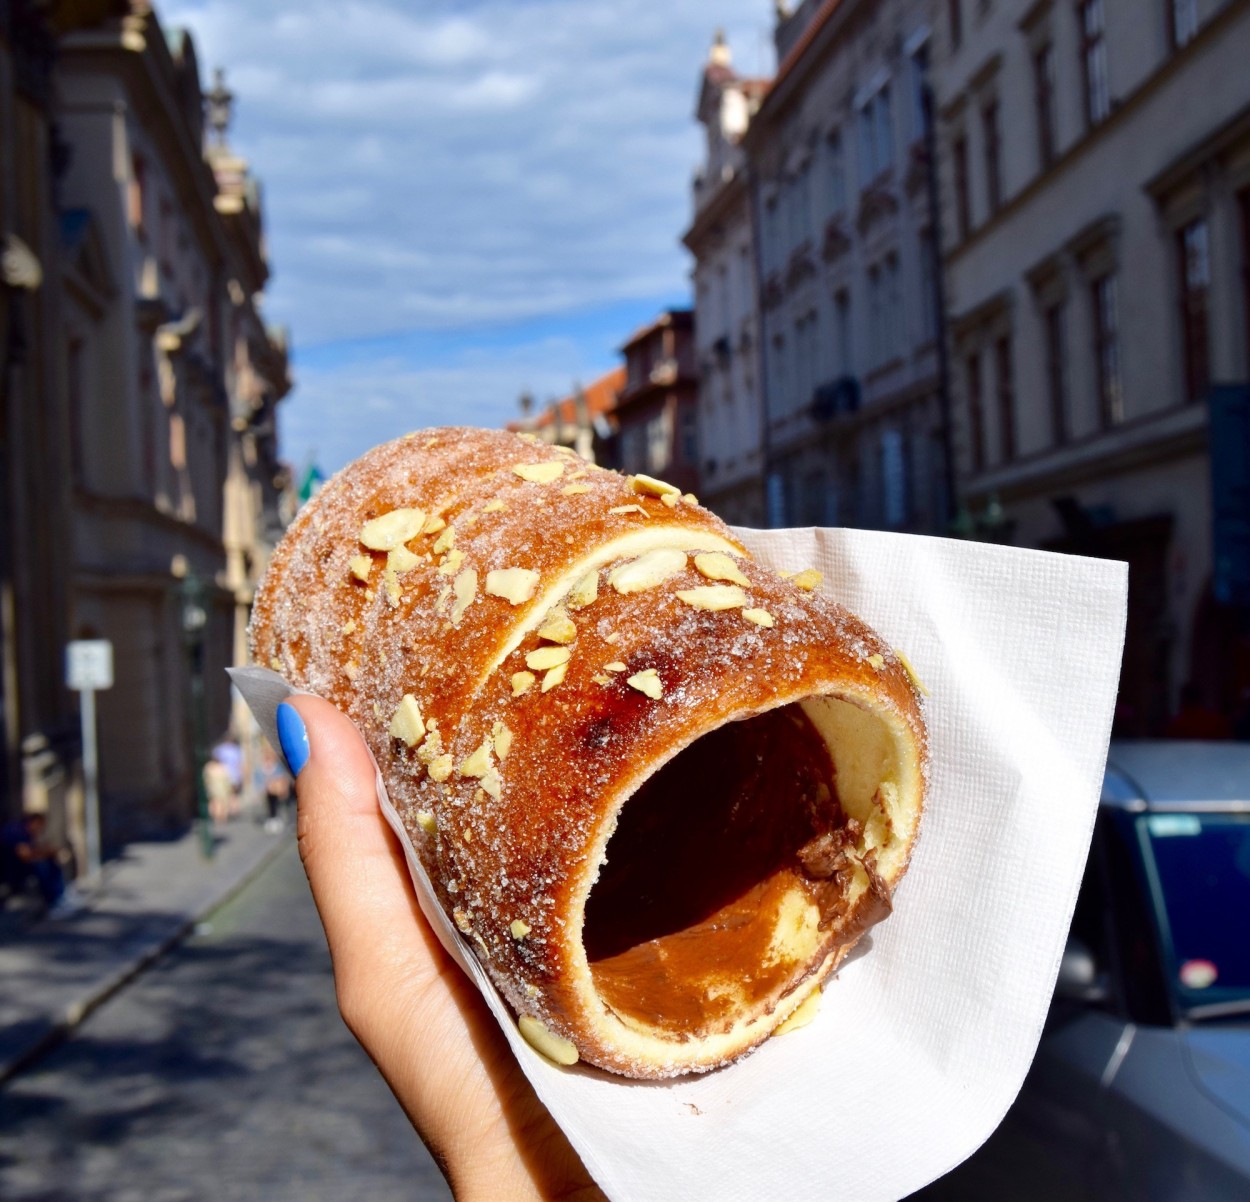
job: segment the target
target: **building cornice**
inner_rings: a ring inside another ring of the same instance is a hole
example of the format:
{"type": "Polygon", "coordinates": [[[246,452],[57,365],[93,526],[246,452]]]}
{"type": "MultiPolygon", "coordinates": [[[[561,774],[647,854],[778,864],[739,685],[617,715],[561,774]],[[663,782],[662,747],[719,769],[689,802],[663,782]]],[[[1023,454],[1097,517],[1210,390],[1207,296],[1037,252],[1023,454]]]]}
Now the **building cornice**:
{"type": "Polygon", "coordinates": [[[696,212],[690,227],[682,237],[681,242],[698,258],[697,246],[714,233],[717,226],[728,218],[736,205],[745,204],[747,199],[747,174],[745,170],[739,170],[719,185],[714,193],[696,212]]]}

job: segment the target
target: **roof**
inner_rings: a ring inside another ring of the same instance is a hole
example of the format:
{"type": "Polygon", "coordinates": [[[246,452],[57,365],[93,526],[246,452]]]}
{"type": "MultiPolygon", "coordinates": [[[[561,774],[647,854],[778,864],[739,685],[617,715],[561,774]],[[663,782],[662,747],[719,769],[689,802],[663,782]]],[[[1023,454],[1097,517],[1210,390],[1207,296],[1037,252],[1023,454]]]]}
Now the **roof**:
{"type": "Polygon", "coordinates": [[[1103,793],[1103,803],[1122,809],[1140,809],[1217,806],[1250,809],[1250,743],[1233,741],[1205,742],[1178,740],[1117,740],[1111,744],[1103,793]]]}
{"type": "Polygon", "coordinates": [[[618,395],[624,386],[626,377],[624,366],[618,366],[568,396],[550,403],[532,417],[509,423],[507,429],[514,431],[536,431],[558,423],[567,426],[576,425],[578,421],[578,402],[584,399],[585,407],[585,418],[591,421],[615,408],[618,395]]]}
{"type": "Polygon", "coordinates": [[[622,344],[621,351],[626,351],[652,334],[671,325],[693,325],[693,310],[689,308],[676,308],[663,311],[659,317],[639,328],[622,344]]]}

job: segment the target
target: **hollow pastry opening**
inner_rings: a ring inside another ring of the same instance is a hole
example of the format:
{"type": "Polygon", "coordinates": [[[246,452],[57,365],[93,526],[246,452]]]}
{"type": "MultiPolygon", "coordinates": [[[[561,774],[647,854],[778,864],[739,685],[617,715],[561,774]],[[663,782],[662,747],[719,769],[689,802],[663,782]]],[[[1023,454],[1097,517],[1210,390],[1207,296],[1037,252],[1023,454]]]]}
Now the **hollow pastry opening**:
{"type": "Polygon", "coordinates": [[[598,995],[625,1024],[673,1040],[726,1032],[745,1019],[769,1012],[825,958],[831,930],[839,936],[865,889],[881,891],[874,861],[890,844],[888,808],[894,771],[893,740],[882,721],[849,702],[820,697],[769,711],[713,730],[692,744],[644,783],[623,807],[585,911],[583,942],[598,995]]]}

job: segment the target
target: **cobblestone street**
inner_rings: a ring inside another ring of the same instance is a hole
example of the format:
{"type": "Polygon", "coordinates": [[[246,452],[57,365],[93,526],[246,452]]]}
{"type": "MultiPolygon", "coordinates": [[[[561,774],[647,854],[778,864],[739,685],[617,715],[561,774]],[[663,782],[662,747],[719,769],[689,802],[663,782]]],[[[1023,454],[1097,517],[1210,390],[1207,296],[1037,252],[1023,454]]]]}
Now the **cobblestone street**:
{"type": "Polygon", "coordinates": [[[30,1202],[193,1202],[228,1199],[314,1202],[361,1198],[415,1202],[451,1197],[441,1176],[385,1085],[338,1017],[324,940],[293,842],[264,873],[199,927],[197,933],[102,1007],[60,1048],[0,1090],[0,1198],[30,1202]]]}

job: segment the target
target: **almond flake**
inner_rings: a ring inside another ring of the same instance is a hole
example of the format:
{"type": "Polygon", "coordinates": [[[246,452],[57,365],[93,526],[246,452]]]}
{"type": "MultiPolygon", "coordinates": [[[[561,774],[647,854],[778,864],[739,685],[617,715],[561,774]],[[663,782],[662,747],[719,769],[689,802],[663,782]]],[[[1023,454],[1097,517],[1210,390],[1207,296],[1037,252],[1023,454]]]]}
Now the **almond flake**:
{"type": "Polygon", "coordinates": [[[609,574],[608,581],[619,594],[631,594],[655,587],[684,570],[688,564],[685,552],[670,548],[659,548],[615,568],[609,574]]]}
{"type": "Polygon", "coordinates": [[[665,493],[660,499],[663,504],[670,508],[675,508],[679,502],[680,498],[677,493],[665,493]]]}
{"type": "Polygon", "coordinates": [[[348,620],[341,628],[341,633],[348,636],[356,630],[356,623],[354,619],[352,620],[348,620]]]}
{"type": "Polygon", "coordinates": [[[453,919],[458,929],[463,933],[468,934],[471,930],[471,923],[469,915],[462,909],[457,908],[453,910],[453,919]]]}
{"type": "Polygon", "coordinates": [[[437,570],[440,575],[453,575],[458,572],[464,561],[465,556],[463,551],[454,548],[449,550],[442,560],[437,570]]]}
{"type": "Polygon", "coordinates": [[[403,696],[393,715],[389,729],[390,737],[402,740],[410,748],[416,747],[425,739],[426,729],[417,700],[409,693],[403,696]]]}
{"type": "Polygon", "coordinates": [[[879,654],[872,654],[867,659],[868,664],[879,671],[884,665],[884,657],[879,654]]]}
{"type": "Polygon", "coordinates": [[[496,722],[493,729],[493,745],[496,757],[501,761],[505,759],[512,746],[514,736],[512,731],[502,722],[496,722]]]}
{"type": "Polygon", "coordinates": [[[770,612],[765,609],[759,608],[751,608],[742,610],[742,617],[749,622],[765,628],[771,628],[775,625],[774,620],[770,612]]]}
{"type": "Polygon", "coordinates": [[[628,678],[626,683],[638,691],[655,700],[661,699],[663,692],[663,686],[656,669],[646,669],[628,678]]]}
{"type": "Polygon", "coordinates": [[[682,499],[689,504],[694,505],[698,505],[698,499],[696,495],[690,492],[683,494],[682,499]]]}
{"type": "Polygon", "coordinates": [[[535,463],[513,465],[513,472],[526,481],[538,483],[549,483],[561,477],[564,472],[564,464],[559,461],[546,461],[535,463]]]}
{"type": "Polygon", "coordinates": [[[441,516],[435,515],[428,520],[422,530],[422,534],[429,535],[439,533],[447,527],[447,523],[441,516]]]}
{"type": "Polygon", "coordinates": [[[270,667],[272,670],[280,672],[283,666],[280,657],[275,655],[270,657],[270,667]]]}
{"type": "Polygon", "coordinates": [[[504,511],[508,508],[503,500],[497,498],[484,505],[482,513],[488,513],[504,511]]]}
{"type": "Polygon", "coordinates": [[[502,790],[502,780],[497,770],[492,769],[481,778],[481,790],[496,801],[500,799],[502,790]]]}
{"type": "Polygon", "coordinates": [[[567,478],[570,480],[575,480],[584,478],[588,476],[588,472],[583,468],[569,474],[567,478]]]}
{"type": "Polygon", "coordinates": [[[568,663],[561,663],[545,672],[540,690],[544,693],[559,685],[565,679],[568,668],[568,663]]]}
{"type": "Polygon", "coordinates": [[[683,602],[695,608],[714,612],[744,607],[748,598],[742,589],[735,585],[709,585],[678,591],[676,595],[683,602]]]}
{"type": "Polygon", "coordinates": [[[521,940],[530,934],[532,928],[522,920],[516,919],[510,923],[509,929],[514,939],[521,940]]]}
{"type": "Polygon", "coordinates": [[[435,816],[431,811],[418,811],[415,816],[418,824],[427,835],[432,835],[436,833],[437,827],[435,816]]]}
{"type": "Polygon", "coordinates": [[[812,591],[819,587],[823,579],[823,575],[818,570],[810,568],[800,572],[792,578],[792,583],[797,587],[806,591],[812,591]]]}
{"type": "Polygon", "coordinates": [[[620,661],[614,661],[603,666],[606,672],[619,673],[627,670],[626,664],[620,661]]]}
{"type": "Polygon", "coordinates": [[[374,562],[371,556],[362,554],[353,557],[349,563],[351,575],[362,582],[367,582],[374,562]]]}
{"type": "Polygon", "coordinates": [[[598,570],[592,570],[581,577],[569,592],[567,600],[568,606],[573,609],[583,608],[597,599],[598,591],[598,570]]]}
{"type": "Polygon", "coordinates": [[[354,681],[358,675],[359,669],[359,665],[357,661],[353,659],[346,663],[343,670],[349,681],[354,681]]]}
{"type": "Polygon", "coordinates": [[[572,653],[568,647],[556,645],[540,647],[527,653],[525,659],[527,668],[536,671],[543,671],[567,663],[572,653]]]}
{"type": "Polygon", "coordinates": [[[429,719],[426,724],[427,734],[417,751],[417,758],[428,766],[432,764],[442,753],[443,749],[441,735],[435,728],[435,719],[429,719]]]}
{"type": "Polygon", "coordinates": [[[537,435],[531,432],[522,432],[517,434],[517,437],[522,440],[532,444],[538,444],[540,440],[537,435]]]}
{"type": "Polygon", "coordinates": [[[535,683],[536,677],[533,673],[526,671],[522,671],[513,674],[511,677],[512,695],[514,698],[523,694],[535,683]]]}
{"type": "Polygon", "coordinates": [[[402,545],[389,551],[387,558],[387,570],[393,573],[405,572],[411,570],[420,562],[420,558],[414,553],[402,545]]]}
{"type": "Polygon", "coordinates": [[[577,631],[575,625],[564,611],[557,608],[550,612],[537,632],[539,638],[551,642],[564,645],[572,644],[576,638],[577,631]]]}
{"type": "Polygon", "coordinates": [[[751,582],[742,572],[732,558],[726,554],[718,552],[708,552],[695,555],[694,564],[700,574],[709,579],[717,581],[726,581],[744,587],[750,587],[751,582]]]}
{"type": "Polygon", "coordinates": [[[457,625],[463,617],[467,609],[475,599],[478,585],[478,579],[477,572],[472,569],[465,569],[456,576],[453,582],[453,589],[456,599],[449,613],[449,617],[453,625],[457,625]]]}
{"type": "Polygon", "coordinates": [[[492,769],[491,748],[490,740],[486,739],[471,755],[462,762],[459,768],[460,775],[479,779],[483,777],[492,769]]]}
{"type": "Polygon", "coordinates": [[[389,551],[404,544],[417,535],[426,521],[426,515],[423,510],[414,508],[399,508],[366,522],[360,531],[359,540],[364,546],[376,551],[389,551]]]}
{"type": "Polygon", "coordinates": [[[619,642],[622,636],[619,631],[614,631],[604,636],[604,641],[610,644],[615,644],[619,642]]]}
{"type": "Polygon", "coordinates": [[[397,606],[402,596],[402,591],[394,572],[388,569],[383,571],[383,584],[388,603],[393,608],[397,606]]]}
{"type": "Polygon", "coordinates": [[[637,504],[629,504],[610,508],[608,511],[611,514],[625,514],[633,512],[637,512],[644,517],[649,517],[647,511],[641,506],[637,504]]]}
{"type": "Polygon", "coordinates": [[[582,483],[570,483],[561,490],[563,496],[581,495],[590,492],[590,486],[582,483]]]}
{"type": "Polygon", "coordinates": [[[645,474],[638,473],[630,477],[629,482],[633,492],[659,497],[670,494],[679,496],[681,490],[675,486],[663,481],[645,474]]]}
{"type": "Polygon", "coordinates": [[[613,677],[605,674],[597,674],[592,677],[593,682],[600,685],[607,685],[613,683],[613,677]]]}
{"type": "Polygon", "coordinates": [[[455,537],[455,531],[454,527],[445,527],[435,541],[432,547],[432,551],[436,554],[441,554],[447,551],[454,545],[455,537]]]}
{"type": "Polygon", "coordinates": [[[539,573],[530,569],[514,567],[489,571],[486,578],[485,590],[487,594],[505,599],[512,605],[519,605],[531,599],[536,591],[539,581],[539,573]]]}

